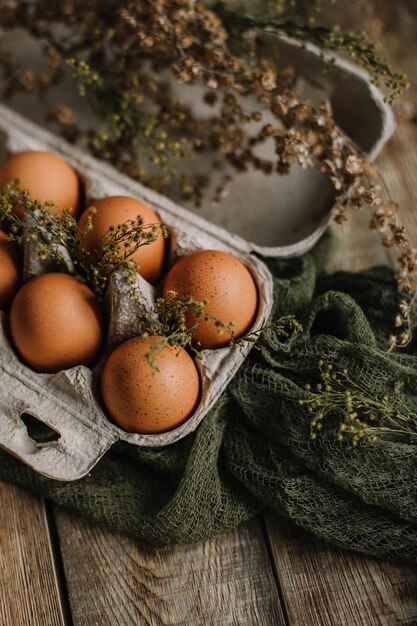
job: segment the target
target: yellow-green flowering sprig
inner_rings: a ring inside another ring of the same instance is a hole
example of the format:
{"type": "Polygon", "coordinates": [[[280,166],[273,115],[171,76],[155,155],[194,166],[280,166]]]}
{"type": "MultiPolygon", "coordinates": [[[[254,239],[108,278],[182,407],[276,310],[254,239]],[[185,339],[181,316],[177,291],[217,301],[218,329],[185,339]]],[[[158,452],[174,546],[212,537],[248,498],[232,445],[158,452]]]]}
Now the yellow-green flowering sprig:
{"type": "Polygon", "coordinates": [[[198,358],[201,358],[201,345],[193,340],[194,334],[200,322],[187,329],[187,316],[191,313],[199,320],[213,323],[217,328],[219,334],[228,333],[232,342],[235,324],[233,322],[225,323],[206,311],[208,300],[198,301],[190,296],[179,297],[175,291],[169,291],[166,298],[158,298],[154,306],[153,315],[143,319],[139,326],[138,331],[142,337],[147,338],[155,334],[162,338],[150,342],[150,352],[146,355],[149,363],[155,370],[159,371],[156,361],[155,356],[163,351],[167,345],[176,346],[186,349],[198,358]]]}
{"type": "Polygon", "coordinates": [[[237,339],[232,338],[231,345],[248,342],[255,344],[260,337],[264,336],[269,332],[273,332],[275,336],[278,340],[286,340],[295,334],[301,333],[303,330],[303,326],[294,315],[290,314],[264,324],[257,330],[237,339]]]}
{"type": "Polygon", "coordinates": [[[141,247],[153,243],[162,232],[163,237],[168,237],[168,232],[165,226],[161,224],[144,224],[142,216],[138,215],[136,218],[115,226],[111,226],[101,238],[97,247],[91,251],[87,249],[86,239],[95,210],[93,206],[89,210],[88,220],[80,232],[78,246],[72,257],[76,268],[99,297],[103,297],[108,281],[109,276],[116,271],[129,270],[132,274],[140,269],[140,264],[132,257],[141,247]]]}
{"type": "Polygon", "coordinates": [[[147,355],[147,359],[151,366],[158,371],[155,355],[163,351],[167,345],[176,346],[186,349],[198,358],[201,358],[201,345],[193,339],[194,334],[198,327],[199,322],[187,329],[187,315],[191,312],[197,320],[214,323],[219,334],[228,333],[230,337],[229,347],[247,342],[255,344],[259,339],[269,331],[273,331],[277,338],[284,340],[303,330],[302,326],[293,315],[288,315],[264,325],[259,329],[235,340],[234,332],[235,322],[226,323],[207,312],[208,300],[198,301],[189,296],[178,297],[176,291],[169,291],[166,298],[158,298],[154,306],[154,315],[144,318],[139,326],[138,331],[141,336],[147,338],[153,335],[161,336],[161,339],[150,341],[150,350],[147,355]]]}
{"type": "Polygon", "coordinates": [[[126,161],[126,148],[129,152],[127,174],[141,179],[150,174],[144,166],[158,168],[160,179],[171,179],[178,182],[181,176],[178,166],[178,160],[190,156],[187,140],[183,137],[177,138],[173,132],[176,125],[186,117],[179,102],[172,102],[172,109],[169,114],[165,110],[159,115],[148,113],[145,104],[154,98],[158,99],[158,93],[162,88],[155,77],[146,75],[126,74],[118,68],[113,68],[112,73],[107,66],[88,63],[68,55],[60,47],[60,52],[66,60],[66,64],[78,86],[78,90],[81,96],[86,98],[97,117],[103,123],[101,128],[91,133],[89,140],[90,149],[99,157],[111,161],[121,144],[125,146],[124,161],[126,161]]]}
{"type": "Polygon", "coordinates": [[[61,214],[52,216],[51,209],[55,205],[51,202],[42,202],[32,199],[28,191],[19,189],[17,180],[5,186],[0,195],[0,223],[5,222],[8,227],[10,240],[20,244],[31,241],[37,242],[38,255],[42,261],[49,260],[65,266],[65,251],[74,264],[76,278],[87,284],[99,298],[103,298],[110,274],[116,271],[128,270],[132,273],[140,269],[139,263],[132,257],[139,248],[155,241],[159,234],[168,237],[168,231],[163,224],[143,224],[143,218],[139,215],[133,220],[111,227],[100,239],[96,249],[89,250],[86,243],[88,234],[93,227],[92,219],[96,208],[91,207],[82,229],[68,209],[61,214]],[[23,207],[25,219],[20,218],[13,210],[17,206],[23,207]]]}
{"type": "Polygon", "coordinates": [[[19,180],[17,179],[6,185],[0,193],[0,221],[9,232],[9,239],[18,244],[22,244],[30,242],[37,242],[38,254],[41,260],[52,260],[59,264],[65,264],[63,248],[68,249],[67,243],[71,237],[75,238],[78,227],[77,223],[68,210],[59,218],[52,216],[50,211],[55,205],[49,201],[43,203],[38,200],[33,200],[28,191],[19,189],[19,180]],[[16,214],[13,209],[17,206],[21,207],[26,215],[25,219],[16,214]]]}
{"type": "Polygon", "coordinates": [[[374,442],[383,434],[409,437],[417,439],[417,414],[409,411],[402,396],[403,392],[404,382],[398,381],[391,392],[380,397],[373,395],[363,386],[358,382],[352,379],[347,369],[338,372],[331,363],[326,364],[321,359],[318,364],[321,381],[314,385],[309,383],[305,385],[306,397],[299,400],[299,405],[305,409],[311,417],[310,426],[310,439],[315,440],[324,432],[329,432],[332,428],[337,441],[342,442],[347,439],[355,446],[362,442],[374,442]]]}
{"type": "Polygon", "coordinates": [[[150,350],[147,356],[148,361],[152,367],[158,371],[155,355],[159,353],[168,345],[181,347],[188,350],[197,358],[201,358],[201,346],[193,340],[193,336],[198,327],[198,322],[193,326],[187,329],[186,324],[186,315],[190,308],[195,317],[213,323],[218,329],[219,334],[226,332],[231,336],[229,346],[242,345],[247,342],[255,344],[268,331],[273,330],[278,338],[285,340],[295,333],[302,332],[303,328],[293,315],[289,315],[264,325],[260,329],[237,339],[234,336],[234,321],[227,324],[206,312],[207,301],[197,301],[188,296],[179,299],[173,290],[167,293],[167,299],[159,298],[156,303],[154,309],[158,319],[151,318],[145,319],[139,327],[139,331],[142,337],[148,338],[152,335],[161,335],[161,339],[150,342],[150,350]]]}
{"type": "MultiPolygon", "coordinates": [[[[391,103],[403,93],[409,86],[407,76],[403,73],[394,71],[391,66],[379,52],[377,45],[370,41],[366,34],[362,32],[343,32],[337,25],[331,28],[321,25],[317,25],[311,20],[300,14],[298,5],[294,3],[291,11],[284,11],[282,6],[269,13],[246,12],[243,8],[244,4],[237,3],[237,8],[221,1],[212,7],[221,18],[225,27],[229,29],[236,29],[235,37],[243,29],[247,28],[266,33],[282,33],[303,43],[313,43],[325,53],[338,52],[344,52],[357,64],[362,66],[370,74],[372,82],[378,85],[382,82],[389,91],[385,98],[387,102],[391,103]]],[[[332,65],[335,60],[330,57],[325,60],[332,65]]]]}
{"type": "Polygon", "coordinates": [[[168,291],[166,298],[158,298],[154,306],[153,315],[145,316],[139,326],[138,331],[140,335],[146,339],[153,335],[160,335],[160,339],[149,342],[150,349],[146,357],[149,363],[155,370],[160,371],[155,357],[159,354],[169,345],[186,349],[198,358],[201,358],[201,345],[193,340],[194,334],[198,327],[199,322],[187,329],[187,314],[192,313],[196,319],[206,322],[211,322],[216,326],[219,336],[225,332],[229,333],[231,342],[233,338],[235,322],[224,323],[206,310],[208,304],[207,300],[198,301],[190,296],[183,296],[179,298],[175,291],[168,291]]]}

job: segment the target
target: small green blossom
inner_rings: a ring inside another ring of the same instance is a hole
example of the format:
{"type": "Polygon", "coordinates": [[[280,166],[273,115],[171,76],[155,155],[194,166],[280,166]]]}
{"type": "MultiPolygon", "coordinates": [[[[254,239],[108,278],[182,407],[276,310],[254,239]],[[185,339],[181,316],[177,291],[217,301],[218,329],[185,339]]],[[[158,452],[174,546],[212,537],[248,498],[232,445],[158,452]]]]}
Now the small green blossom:
{"type": "Polygon", "coordinates": [[[318,440],[318,435],[329,436],[333,431],[335,438],[338,442],[343,442],[348,438],[354,447],[363,442],[375,443],[383,435],[390,435],[417,438],[417,414],[409,410],[404,401],[404,381],[399,381],[395,385],[391,396],[386,394],[379,398],[369,395],[368,391],[350,377],[348,370],[344,369],[340,372],[335,371],[330,378],[328,372],[335,369],[334,364],[325,364],[321,359],[318,363],[318,368],[322,383],[318,383],[313,387],[308,383],[304,385],[306,396],[298,400],[299,406],[305,407],[310,421],[310,440],[318,440]]]}
{"type": "Polygon", "coordinates": [[[138,333],[143,337],[148,338],[153,335],[157,335],[161,338],[149,342],[150,350],[147,354],[148,363],[159,372],[156,356],[164,350],[167,345],[180,347],[188,350],[198,358],[201,358],[201,346],[193,339],[199,323],[190,327],[187,323],[187,317],[191,312],[195,318],[202,318],[207,322],[213,323],[217,327],[219,335],[227,331],[232,342],[233,336],[233,321],[227,324],[210,314],[206,311],[207,301],[198,301],[190,296],[179,297],[175,291],[168,291],[166,298],[157,298],[152,314],[144,317],[138,328],[138,333]]]}
{"type": "Polygon", "coordinates": [[[50,209],[54,206],[50,202],[44,203],[32,199],[28,191],[19,189],[17,180],[6,185],[0,193],[0,224],[4,222],[8,224],[10,233],[9,238],[16,243],[38,241],[38,256],[41,261],[52,260],[61,265],[65,265],[64,249],[74,264],[77,278],[88,285],[99,299],[103,299],[110,274],[116,271],[126,270],[133,272],[139,269],[139,265],[132,257],[139,248],[154,242],[159,234],[168,238],[168,231],[163,224],[144,224],[141,216],[119,225],[111,227],[101,238],[96,250],[91,251],[87,249],[86,242],[87,234],[93,227],[92,218],[96,211],[94,207],[90,208],[84,225],[81,229],[69,209],[58,215],[52,215],[50,209]],[[30,219],[20,219],[12,209],[18,205],[24,208],[24,214],[30,219]]]}

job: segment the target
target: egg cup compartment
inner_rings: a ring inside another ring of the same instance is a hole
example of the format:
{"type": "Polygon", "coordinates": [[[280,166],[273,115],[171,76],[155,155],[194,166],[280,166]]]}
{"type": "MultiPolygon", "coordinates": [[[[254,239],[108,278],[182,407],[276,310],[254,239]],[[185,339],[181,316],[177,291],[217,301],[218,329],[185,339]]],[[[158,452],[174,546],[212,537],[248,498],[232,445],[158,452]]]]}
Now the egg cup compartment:
{"type": "Polygon", "coordinates": [[[92,392],[92,371],[84,365],[54,374],[39,374],[22,363],[16,355],[8,338],[6,317],[2,312],[0,332],[0,379],[1,383],[0,406],[0,429],[1,447],[41,474],[59,480],[74,480],[85,476],[102,456],[117,439],[110,423],[106,423],[101,410],[92,392]],[[38,443],[29,437],[27,429],[20,416],[26,413],[31,415],[60,434],[58,440],[46,443],[38,443]]]}
{"type": "MultiPolygon", "coordinates": [[[[193,415],[176,428],[159,434],[128,433],[117,426],[107,417],[100,403],[97,383],[105,360],[113,348],[137,334],[137,326],[144,313],[152,315],[154,302],[160,291],[160,286],[153,287],[137,273],[133,286],[122,271],[112,275],[106,298],[108,317],[108,331],[107,342],[99,361],[93,369],[79,366],[53,374],[39,374],[19,360],[8,337],[7,320],[3,314],[0,334],[0,446],[40,473],[54,479],[67,481],[79,479],[87,474],[111,445],[119,439],[140,446],[157,447],[171,444],[192,432],[212,407],[235,374],[252,347],[250,341],[214,350],[203,350],[201,360],[196,360],[200,376],[200,401],[193,415]],[[33,441],[20,417],[25,412],[39,419],[59,434],[58,440],[40,444],[33,441]]],[[[138,199],[155,211],[173,234],[169,241],[169,261],[198,250],[213,249],[231,253],[248,268],[256,283],[258,294],[257,315],[250,332],[258,330],[267,320],[272,306],[272,277],[264,263],[251,254],[246,241],[190,213],[169,200],[122,175],[108,165],[98,161],[0,105],[0,124],[7,132],[9,153],[24,150],[43,150],[55,152],[83,174],[89,198],[99,199],[107,196],[122,195],[138,199]]],[[[24,279],[55,269],[38,259],[35,242],[25,246],[24,279]]],[[[73,271],[71,260],[66,258],[68,273],[73,271]]]]}

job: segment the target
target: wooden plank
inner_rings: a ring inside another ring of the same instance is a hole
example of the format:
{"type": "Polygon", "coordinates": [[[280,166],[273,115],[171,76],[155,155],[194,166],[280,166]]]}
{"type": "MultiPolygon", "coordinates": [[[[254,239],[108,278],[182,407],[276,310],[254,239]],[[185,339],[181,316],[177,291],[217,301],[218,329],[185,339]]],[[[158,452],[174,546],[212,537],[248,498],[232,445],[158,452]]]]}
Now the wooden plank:
{"type": "Polygon", "coordinates": [[[119,624],[124,626],[169,625],[198,626],[246,626],[252,624],[259,626],[281,626],[285,624],[271,566],[259,522],[254,520],[229,533],[201,544],[188,546],[172,546],[156,548],[128,537],[113,533],[56,508],[56,517],[72,611],[74,626],[112,626],[119,624]]]}
{"type": "MultiPolygon", "coordinates": [[[[376,3],[374,0],[371,23],[380,24],[378,38],[384,52],[395,68],[406,73],[410,82],[410,88],[396,104],[394,108],[397,113],[397,130],[378,160],[378,165],[381,175],[393,197],[399,202],[403,219],[413,243],[417,246],[417,179],[416,175],[417,165],[417,82],[416,78],[417,68],[417,6],[415,0],[403,0],[393,3],[388,0],[376,3]]],[[[350,15],[351,22],[359,17],[350,15]]]]}
{"type": "MultiPolygon", "coordinates": [[[[411,240],[417,246],[417,181],[417,82],[415,78],[417,71],[417,6],[414,0],[403,0],[393,3],[388,0],[366,2],[367,11],[361,11],[355,3],[347,0],[333,9],[333,22],[342,22],[345,27],[357,29],[373,34],[381,45],[381,50],[397,70],[406,72],[411,84],[410,88],[393,108],[397,113],[397,127],[394,135],[383,150],[377,161],[378,169],[390,195],[401,205],[401,218],[406,225],[411,240]]],[[[369,220],[369,212],[364,213],[352,215],[348,225],[334,231],[339,234],[340,242],[339,250],[333,258],[329,270],[343,269],[356,271],[373,264],[390,262],[395,256],[381,246],[378,235],[370,233],[367,227],[369,220]]]]}
{"type": "MultiPolygon", "coordinates": [[[[269,513],[265,518],[266,531],[269,539],[271,555],[281,587],[289,622],[295,625],[322,626],[414,626],[417,622],[417,568],[385,562],[333,548],[298,528],[294,524],[269,513]]],[[[370,31],[370,26],[379,24],[379,41],[396,66],[407,72],[413,83],[411,92],[408,96],[409,102],[417,103],[415,74],[417,69],[417,21],[410,20],[413,0],[394,3],[386,0],[367,4],[375,8],[368,13],[370,22],[363,23],[364,16],[350,1],[344,4],[348,26],[370,31]],[[382,30],[382,23],[387,23],[387,30],[382,30]]],[[[391,195],[400,203],[402,216],[412,241],[417,245],[417,213],[415,209],[417,202],[417,117],[401,115],[396,132],[378,159],[378,167],[391,195]]],[[[340,235],[340,246],[328,269],[333,272],[338,269],[357,270],[379,263],[388,263],[394,256],[381,246],[377,236],[368,231],[369,216],[366,212],[353,216],[340,235]]],[[[339,2],[335,19],[340,22],[341,15],[339,2]]]]}
{"type": "Polygon", "coordinates": [[[0,483],[0,626],[64,626],[64,620],[60,604],[58,587],[55,573],[45,512],[42,500],[34,497],[16,486],[0,483]]]}
{"type": "Polygon", "coordinates": [[[278,578],[281,583],[289,624],[296,626],[415,626],[417,622],[417,568],[400,564],[394,564],[334,548],[295,526],[295,524],[271,513],[266,515],[266,525],[278,578]]]}

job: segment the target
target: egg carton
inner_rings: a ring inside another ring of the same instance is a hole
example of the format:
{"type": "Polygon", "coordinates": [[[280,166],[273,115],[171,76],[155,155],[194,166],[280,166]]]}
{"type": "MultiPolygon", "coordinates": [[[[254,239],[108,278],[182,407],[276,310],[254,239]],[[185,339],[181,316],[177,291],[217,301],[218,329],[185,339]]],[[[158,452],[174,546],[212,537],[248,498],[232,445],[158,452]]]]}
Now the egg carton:
{"type": "MultiPolygon", "coordinates": [[[[201,378],[201,397],[195,413],[183,424],[165,433],[148,435],[127,433],[112,423],[106,416],[98,400],[97,383],[103,360],[112,348],[131,336],[142,314],[151,310],[157,291],[137,274],[135,291],[140,297],[132,302],[132,290],[122,274],[114,274],[106,299],[110,320],[108,338],[102,361],[92,371],[84,365],[54,374],[39,374],[23,365],[10,344],[6,316],[2,316],[0,328],[0,446],[38,472],[53,479],[71,481],[85,476],[116,441],[123,440],[135,445],[157,447],[171,444],[194,431],[235,374],[252,347],[251,342],[216,350],[205,350],[198,365],[201,378]],[[60,439],[47,443],[37,443],[31,439],[20,416],[30,414],[56,431],[60,439]]],[[[272,277],[264,264],[253,252],[276,257],[289,257],[305,253],[315,244],[329,223],[333,199],[328,185],[311,172],[276,178],[271,188],[253,172],[242,178],[237,196],[229,202],[227,210],[203,206],[198,216],[121,174],[107,164],[98,161],[0,104],[0,127],[6,135],[7,150],[11,153],[23,150],[47,150],[58,154],[73,165],[86,181],[87,197],[97,199],[111,195],[127,195],[142,201],[154,209],[174,233],[170,249],[171,259],[201,249],[216,249],[233,254],[249,268],[258,287],[259,307],[252,331],[259,329],[269,316],[272,304],[272,277]],[[248,201],[256,189],[256,208],[248,201]]],[[[282,65],[293,65],[300,77],[300,87],[304,96],[315,100],[330,99],[337,122],[357,144],[374,159],[394,129],[392,113],[384,103],[381,93],[370,83],[367,74],[346,61],[337,58],[330,73],[322,74],[323,62],[319,50],[309,45],[302,48],[295,42],[281,37],[279,60],[274,57],[274,40],[270,39],[267,44],[273,60],[282,65]]],[[[24,274],[27,278],[51,269],[39,262],[33,247],[25,252],[24,274]]]]}
{"type": "MultiPolygon", "coordinates": [[[[172,444],[192,432],[215,403],[251,349],[252,343],[246,342],[214,350],[203,350],[197,364],[200,375],[200,396],[198,405],[193,415],[178,427],[160,434],[139,434],[126,432],[108,419],[98,400],[97,383],[103,363],[103,358],[95,368],[79,366],[54,374],[41,374],[34,371],[19,360],[8,337],[7,320],[3,314],[0,337],[0,445],[41,474],[59,480],[75,480],[85,476],[112,445],[119,440],[140,446],[156,447],[172,444]],[[29,436],[26,426],[20,418],[24,414],[30,414],[57,432],[60,439],[47,443],[36,443],[29,436]]],[[[269,317],[272,303],[272,277],[264,263],[248,253],[246,244],[239,238],[194,216],[164,197],[129,179],[4,107],[0,107],[0,125],[7,130],[7,148],[10,153],[26,150],[44,150],[57,153],[73,166],[85,182],[87,198],[99,199],[107,196],[122,195],[133,197],[149,205],[170,229],[170,264],[177,258],[199,250],[212,249],[228,252],[244,263],[251,273],[256,283],[259,297],[258,310],[251,331],[259,330],[269,317]]],[[[154,302],[160,291],[137,274],[133,285],[127,279],[125,272],[117,272],[112,277],[106,298],[109,321],[109,327],[104,359],[115,346],[135,335],[138,324],[144,313],[152,314],[154,302]]],[[[24,280],[54,269],[38,259],[36,245],[28,244],[24,252],[24,280]]],[[[69,272],[73,269],[69,258],[66,265],[69,272]]]]}

